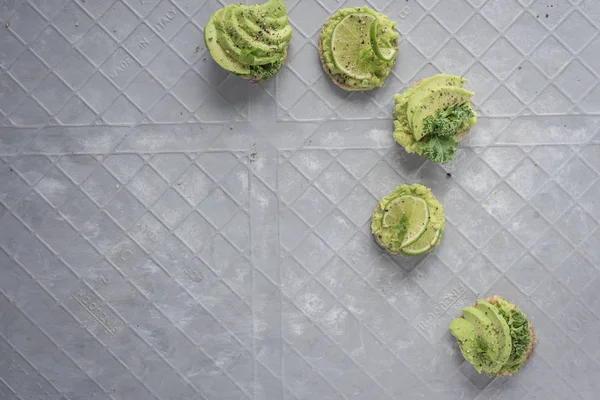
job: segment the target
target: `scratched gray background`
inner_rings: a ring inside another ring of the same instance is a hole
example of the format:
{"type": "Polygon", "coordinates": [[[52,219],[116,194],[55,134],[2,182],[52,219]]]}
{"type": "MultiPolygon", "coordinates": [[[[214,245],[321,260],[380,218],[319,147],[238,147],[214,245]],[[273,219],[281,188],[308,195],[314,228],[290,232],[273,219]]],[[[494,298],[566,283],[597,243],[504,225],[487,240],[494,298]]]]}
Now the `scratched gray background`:
{"type": "Polygon", "coordinates": [[[222,72],[210,59],[202,42],[202,28],[211,13],[224,4],[215,0],[0,0],[0,399],[499,399],[597,399],[600,391],[600,84],[600,0],[368,0],[369,4],[397,21],[402,36],[400,57],[384,88],[350,95],[339,90],[323,75],[315,50],[321,24],[335,9],[366,2],[335,0],[286,0],[294,33],[287,64],[275,79],[254,86],[222,72]],[[465,75],[482,118],[451,164],[443,168],[407,154],[391,140],[392,96],[419,78],[441,72],[465,75]],[[540,345],[529,365],[514,378],[491,379],[478,375],[461,357],[446,327],[465,305],[490,294],[502,294],[521,306],[534,322],[540,345]],[[441,246],[431,255],[412,259],[386,256],[369,238],[368,217],[378,198],[398,184],[415,182],[430,186],[446,207],[447,227],[441,246]]]}

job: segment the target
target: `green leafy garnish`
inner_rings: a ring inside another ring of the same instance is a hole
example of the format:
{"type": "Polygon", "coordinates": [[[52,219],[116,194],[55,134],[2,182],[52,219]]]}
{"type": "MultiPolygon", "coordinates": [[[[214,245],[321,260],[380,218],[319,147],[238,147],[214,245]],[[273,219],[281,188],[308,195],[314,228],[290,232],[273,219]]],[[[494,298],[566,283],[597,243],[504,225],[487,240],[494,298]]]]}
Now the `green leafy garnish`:
{"type": "Polygon", "coordinates": [[[437,163],[444,164],[452,160],[453,156],[457,149],[458,145],[454,137],[448,137],[429,135],[422,139],[423,145],[421,149],[424,156],[430,160],[437,163]]]}
{"type": "Polygon", "coordinates": [[[372,73],[376,72],[379,69],[381,61],[375,55],[371,48],[364,48],[360,50],[359,59],[362,63],[366,65],[368,70],[372,73]]]}
{"type": "Polygon", "coordinates": [[[409,224],[409,218],[407,215],[403,215],[400,219],[397,224],[392,225],[389,229],[391,233],[399,242],[403,242],[404,238],[405,237],[408,230],[409,224]]]}
{"type": "Polygon", "coordinates": [[[264,80],[270,77],[275,75],[280,69],[283,63],[283,60],[278,60],[272,63],[263,65],[254,65],[250,66],[251,76],[258,77],[264,80]]]}
{"type": "Polygon", "coordinates": [[[474,350],[477,354],[479,356],[484,356],[490,358],[491,358],[489,352],[490,348],[488,342],[487,342],[482,338],[478,336],[479,337],[476,337],[474,342],[475,344],[474,350]]]}
{"type": "Polygon", "coordinates": [[[520,361],[523,355],[526,351],[529,345],[531,339],[529,333],[529,325],[527,320],[523,313],[519,311],[515,311],[510,316],[509,321],[512,343],[513,347],[507,364],[511,364],[520,361]]]}
{"type": "Polygon", "coordinates": [[[466,128],[468,120],[475,115],[468,104],[459,105],[455,104],[443,110],[438,110],[435,115],[426,117],[424,121],[424,128],[425,136],[421,141],[423,142],[422,151],[424,156],[434,162],[443,164],[452,160],[453,156],[457,149],[458,145],[455,139],[456,135],[466,128]]]}
{"type": "Polygon", "coordinates": [[[468,104],[459,105],[455,104],[443,110],[438,110],[435,116],[429,116],[424,119],[424,131],[426,135],[433,135],[443,137],[451,137],[456,135],[464,129],[465,122],[474,115],[468,104]]]}
{"type": "Polygon", "coordinates": [[[529,333],[529,323],[525,315],[518,309],[507,310],[502,307],[496,306],[499,312],[509,325],[512,343],[512,347],[510,355],[501,372],[506,371],[510,373],[516,372],[522,365],[522,362],[531,340],[529,333]]]}

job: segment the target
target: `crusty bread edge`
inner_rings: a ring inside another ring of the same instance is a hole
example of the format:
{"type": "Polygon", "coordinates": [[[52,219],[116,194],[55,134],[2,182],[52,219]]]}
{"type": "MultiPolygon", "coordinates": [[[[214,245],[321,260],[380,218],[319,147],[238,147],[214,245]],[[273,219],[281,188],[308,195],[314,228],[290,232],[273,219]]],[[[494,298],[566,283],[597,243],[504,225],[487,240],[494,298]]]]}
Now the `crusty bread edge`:
{"type": "MultiPolygon", "coordinates": [[[[532,321],[528,320],[529,335],[531,339],[527,349],[525,358],[519,369],[525,366],[532,356],[534,352],[537,343],[537,339],[535,334],[533,330],[533,326],[532,321]]],[[[497,295],[494,295],[484,300],[494,305],[498,300],[503,300],[510,303],[509,301],[497,295]]],[[[492,377],[502,377],[514,375],[511,373],[506,372],[502,373],[491,374],[487,373],[485,374],[492,377]]],[[[459,348],[461,347],[461,343],[457,340],[459,348]]],[[[477,302],[473,305],[476,306],[477,302]]]]}
{"type": "Polygon", "coordinates": [[[251,83],[258,83],[258,82],[262,81],[262,79],[261,77],[251,76],[242,76],[242,80],[243,79],[253,82],[251,83]]]}

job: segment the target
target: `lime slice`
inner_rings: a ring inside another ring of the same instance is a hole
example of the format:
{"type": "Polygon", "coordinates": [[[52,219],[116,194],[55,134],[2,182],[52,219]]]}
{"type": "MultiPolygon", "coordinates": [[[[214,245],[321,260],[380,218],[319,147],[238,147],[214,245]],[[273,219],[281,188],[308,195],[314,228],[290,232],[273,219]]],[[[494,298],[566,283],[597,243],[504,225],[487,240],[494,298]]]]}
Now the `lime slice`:
{"type": "Polygon", "coordinates": [[[401,248],[401,252],[407,255],[415,256],[423,254],[427,252],[433,248],[438,241],[441,234],[441,230],[432,227],[427,229],[419,239],[411,245],[401,248]]]}
{"type": "Polygon", "coordinates": [[[378,24],[376,19],[372,21],[370,29],[370,40],[372,48],[376,56],[380,59],[385,61],[389,61],[393,60],[393,59],[396,54],[397,50],[394,48],[390,48],[380,47],[380,46],[377,40],[377,30],[378,24]]]}
{"type": "Polygon", "coordinates": [[[397,227],[399,231],[404,235],[401,243],[401,248],[409,246],[416,242],[424,233],[427,229],[429,221],[429,209],[425,200],[419,197],[407,195],[396,198],[385,207],[382,223],[383,228],[397,227]]]}
{"type": "Polygon", "coordinates": [[[366,79],[371,77],[372,75],[369,69],[369,62],[373,54],[370,42],[370,27],[375,17],[369,14],[350,14],[337,24],[332,35],[332,51],[333,59],[337,67],[345,74],[356,79],[366,79]]]}

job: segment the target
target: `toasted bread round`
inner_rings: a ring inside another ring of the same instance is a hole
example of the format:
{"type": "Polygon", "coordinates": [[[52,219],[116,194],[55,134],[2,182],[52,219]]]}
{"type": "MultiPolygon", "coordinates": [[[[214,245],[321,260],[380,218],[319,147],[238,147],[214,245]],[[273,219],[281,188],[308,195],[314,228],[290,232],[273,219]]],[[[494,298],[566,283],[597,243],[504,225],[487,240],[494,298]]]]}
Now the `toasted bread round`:
{"type": "MultiPolygon", "coordinates": [[[[537,341],[536,336],[533,330],[533,326],[532,321],[528,320],[529,335],[531,340],[528,347],[526,351],[526,355],[523,363],[520,368],[526,365],[529,360],[534,352],[537,341]]],[[[499,300],[509,301],[500,296],[494,295],[484,300],[491,304],[495,304],[499,300]]],[[[486,372],[486,375],[495,377],[510,376],[512,375],[512,373],[504,372],[502,373],[490,374],[486,372]]],[[[457,340],[459,348],[461,347],[461,343],[457,340]]]]}

